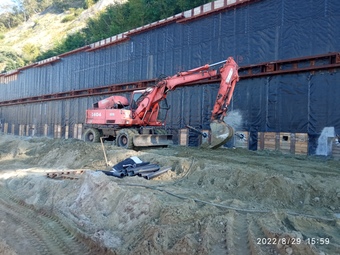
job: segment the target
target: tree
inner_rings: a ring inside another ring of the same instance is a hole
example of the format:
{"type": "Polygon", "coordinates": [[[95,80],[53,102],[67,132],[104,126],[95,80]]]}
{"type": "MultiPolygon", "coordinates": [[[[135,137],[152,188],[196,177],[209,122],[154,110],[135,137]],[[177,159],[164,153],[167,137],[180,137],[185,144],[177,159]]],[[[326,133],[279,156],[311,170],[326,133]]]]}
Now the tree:
{"type": "Polygon", "coordinates": [[[23,57],[26,61],[30,63],[35,59],[37,58],[40,53],[40,51],[38,47],[34,44],[29,43],[25,45],[24,45],[22,49],[22,53],[23,57]]]}

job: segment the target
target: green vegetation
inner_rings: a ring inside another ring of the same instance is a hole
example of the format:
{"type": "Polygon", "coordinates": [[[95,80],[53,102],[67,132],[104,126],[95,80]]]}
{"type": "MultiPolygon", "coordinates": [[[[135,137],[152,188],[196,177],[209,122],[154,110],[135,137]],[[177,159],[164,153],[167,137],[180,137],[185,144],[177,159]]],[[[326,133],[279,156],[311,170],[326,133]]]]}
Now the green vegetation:
{"type": "Polygon", "coordinates": [[[25,62],[18,54],[12,52],[0,51],[0,72],[6,72],[12,70],[14,70],[20,67],[24,66],[25,62]]]}
{"type": "MultiPolygon", "coordinates": [[[[211,0],[130,0],[125,3],[112,5],[95,18],[89,19],[86,27],[78,32],[68,36],[62,41],[57,43],[54,48],[43,53],[36,59],[39,60],[45,59],[89,44],[98,41],[143,25],[148,24],[198,6],[213,1],[211,0]]],[[[93,2],[93,0],[88,0],[88,2],[93,2]]]]}
{"type": "Polygon", "coordinates": [[[70,14],[66,16],[66,17],[61,20],[62,23],[66,23],[71,21],[73,20],[83,12],[81,11],[83,11],[85,10],[81,8],[75,9],[77,8],[70,8],[68,12],[70,13],[70,14]]]}
{"type": "Polygon", "coordinates": [[[85,9],[89,8],[93,5],[97,3],[99,0],[85,0],[84,7],[85,9]]]}
{"type": "Polygon", "coordinates": [[[22,53],[23,51],[22,56],[25,61],[29,63],[36,59],[39,55],[40,53],[40,49],[34,44],[28,43],[23,46],[22,53]]]}
{"type": "MultiPolygon", "coordinates": [[[[23,55],[18,63],[26,64],[32,62],[38,61],[70,51],[75,49],[112,36],[176,14],[185,11],[212,1],[213,0],[129,0],[123,3],[117,3],[108,7],[94,18],[90,18],[87,22],[86,27],[75,33],[69,35],[65,38],[53,43],[54,47],[46,51],[41,53],[39,49],[30,44],[26,44],[23,50],[23,55]]],[[[67,11],[70,13],[60,22],[65,23],[73,20],[84,10],[81,8],[89,8],[100,0],[17,0],[21,5],[13,7],[11,11],[0,14],[0,32],[4,32],[20,24],[25,21],[34,14],[45,10],[51,6],[55,7],[47,9],[56,12],[62,12],[67,11]]],[[[4,69],[7,70],[13,65],[9,62],[4,69]]]]}

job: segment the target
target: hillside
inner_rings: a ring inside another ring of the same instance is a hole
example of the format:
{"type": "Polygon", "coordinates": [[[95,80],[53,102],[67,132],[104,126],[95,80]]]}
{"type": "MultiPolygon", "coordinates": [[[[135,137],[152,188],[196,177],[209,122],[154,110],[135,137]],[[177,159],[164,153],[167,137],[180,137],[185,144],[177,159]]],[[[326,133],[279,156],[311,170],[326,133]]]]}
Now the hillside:
{"type": "Polygon", "coordinates": [[[33,15],[28,21],[23,23],[19,26],[3,34],[2,38],[0,38],[0,72],[2,72],[10,66],[16,68],[15,64],[19,62],[17,60],[13,61],[16,57],[12,57],[17,54],[28,62],[40,52],[43,52],[52,48],[59,42],[69,34],[75,33],[86,26],[86,22],[89,18],[93,17],[105,9],[108,5],[124,2],[127,0],[99,0],[96,4],[85,10],[82,9],[83,1],[73,1],[73,7],[63,12],[58,12],[55,8],[50,7],[41,13],[33,15]],[[9,62],[6,68],[7,59],[9,62]]]}

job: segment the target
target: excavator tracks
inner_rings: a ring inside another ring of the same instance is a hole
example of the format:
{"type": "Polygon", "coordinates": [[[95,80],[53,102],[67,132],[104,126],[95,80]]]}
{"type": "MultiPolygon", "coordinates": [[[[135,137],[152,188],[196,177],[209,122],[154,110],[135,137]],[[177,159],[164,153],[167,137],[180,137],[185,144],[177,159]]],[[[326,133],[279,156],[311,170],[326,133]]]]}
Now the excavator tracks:
{"type": "Polygon", "coordinates": [[[33,254],[37,255],[44,254],[48,255],[53,254],[63,255],[82,254],[113,254],[103,249],[98,245],[96,246],[93,241],[83,237],[80,233],[73,233],[63,225],[61,223],[56,217],[50,215],[45,212],[37,210],[33,207],[15,198],[8,193],[0,186],[0,220],[0,240],[4,240],[10,247],[15,247],[15,252],[18,254],[33,254]]]}

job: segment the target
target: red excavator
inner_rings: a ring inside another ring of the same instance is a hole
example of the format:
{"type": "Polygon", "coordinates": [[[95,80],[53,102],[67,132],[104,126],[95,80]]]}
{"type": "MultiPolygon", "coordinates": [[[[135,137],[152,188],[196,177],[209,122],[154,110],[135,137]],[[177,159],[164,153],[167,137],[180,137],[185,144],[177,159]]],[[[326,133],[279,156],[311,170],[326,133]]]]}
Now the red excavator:
{"type": "Polygon", "coordinates": [[[212,113],[210,126],[211,130],[209,148],[217,148],[224,144],[231,139],[234,133],[233,128],[225,123],[224,121],[233,93],[236,83],[239,79],[238,72],[238,66],[231,56],[227,60],[214,64],[209,64],[168,77],[160,81],[153,87],[148,88],[144,90],[136,90],[132,94],[130,103],[127,98],[122,96],[112,96],[94,104],[92,109],[86,110],[86,119],[84,135],[84,141],[99,142],[101,136],[108,140],[115,140],[117,146],[127,148],[154,146],[166,146],[172,143],[172,135],[168,134],[164,127],[166,115],[169,108],[166,99],[167,93],[179,87],[194,84],[195,82],[217,78],[220,74],[221,80],[220,86],[212,113]],[[224,63],[219,72],[210,67],[224,63]]]}

